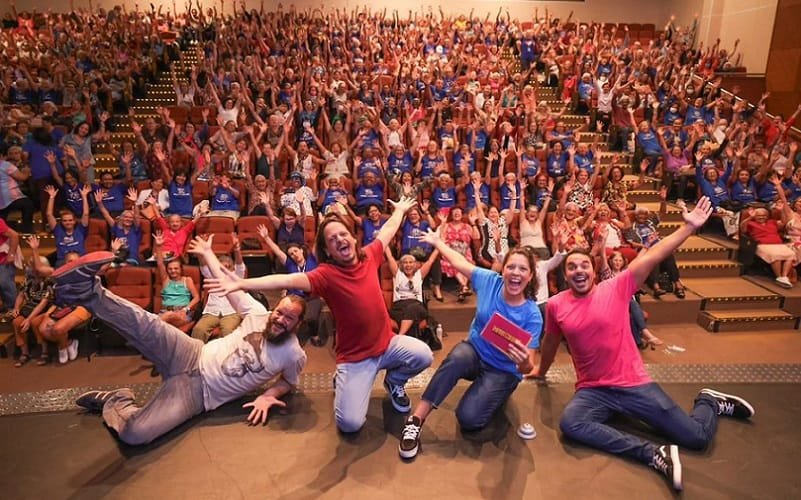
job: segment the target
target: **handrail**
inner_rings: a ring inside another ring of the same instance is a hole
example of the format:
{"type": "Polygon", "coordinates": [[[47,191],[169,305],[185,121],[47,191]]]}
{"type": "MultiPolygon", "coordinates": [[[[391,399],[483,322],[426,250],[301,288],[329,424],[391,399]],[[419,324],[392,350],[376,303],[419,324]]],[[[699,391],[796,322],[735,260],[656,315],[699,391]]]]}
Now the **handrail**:
{"type": "MultiPolygon", "coordinates": [[[[745,99],[735,95],[731,92],[723,88],[719,88],[721,92],[733,97],[736,100],[741,101],[751,108],[756,109],[758,107],[745,99]]],[[[792,125],[789,130],[795,138],[801,140],[801,129],[792,125]]],[[[719,76],[741,75],[744,73],[733,73],[719,72],[714,75],[719,76]]],[[[693,75],[694,79],[698,80],[700,84],[707,81],[699,75],[693,75]]],[[[760,76],[764,77],[765,73],[745,73],[746,77],[748,75],[760,76]]],[[[766,111],[765,109],[765,115],[772,119],[776,116],[766,111]]]]}

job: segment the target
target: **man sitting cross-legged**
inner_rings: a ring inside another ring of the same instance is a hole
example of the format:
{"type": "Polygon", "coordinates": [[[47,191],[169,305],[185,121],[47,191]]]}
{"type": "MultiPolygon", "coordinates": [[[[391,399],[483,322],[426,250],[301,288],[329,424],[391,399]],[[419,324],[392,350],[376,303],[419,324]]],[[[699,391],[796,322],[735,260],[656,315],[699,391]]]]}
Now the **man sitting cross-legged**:
{"type": "MultiPolygon", "coordinates": [[[[242,397],[280,374],[280,378],[260,396],[243,406],[252,408],[247,420],[252,424],[266,423],[268,410],[274,406],[286,406],[279,398],[293,389],[306,362],[306,356],[295,335],[304,313],[305,301],[293,295],[285,296],[269,314],[257,301],[244,292],[228,294],[229,301],[244,318],[239,327],[226,337],[207,343],[192,338],[148,312],[106,290],[94,276],[114,257],[109,252],[95,252],[55,271],[53,277],[58,291],[72,295],[98,318],[118,329],[128,342],[154,363],[163,380],[161,387],[152,399],[140,408],[134,404],[134,395],[130,389],[86,392],[75,402],[86,410],[101,412],[107,425],[116,431],[120,440],[133,445],[148,443],[196,415],[216,408],[229,401],[242,397]]],[[[213,276],[222,278],[224,270],[211,249],[212,237],[207,240],[198,238],[191,243],[189,251],[204,258],[213,276]]]]}
{"type": "Polygon", "coordinates": [[[682,472],[678,446],[699,450],[707,446],[715,434],[719,414],[748,420],[754,413],[753,407],[742,398],[703,388],[696,397],[692,413],[688,415],[648,376],[632,336],[628,314],[630,298],[643,283],[653,268],[675,251],[691,234],[705,223],[712,210],[710,199],[702,197],[692,212],[684,211],[684,225],[632,261],[628,268],[613,278],[595,284],[595,272],[592,258],[585,251],[575,250],[567,254],[563,264],[568,288],[548,301],[540,366],[532,373],[532,377],[543,377],[552,363],[562,337],[567,341],[577,376],[576,393],[561,414],[560,427],[564,435],[576,441],[607,452],[628,457],[649,465],[666,475],[676,490],[682,490],[682,472]],[[611,427],[607,422],[616,413],[642,421],[667,438],[673,444],[659,445],[611,427]]]}

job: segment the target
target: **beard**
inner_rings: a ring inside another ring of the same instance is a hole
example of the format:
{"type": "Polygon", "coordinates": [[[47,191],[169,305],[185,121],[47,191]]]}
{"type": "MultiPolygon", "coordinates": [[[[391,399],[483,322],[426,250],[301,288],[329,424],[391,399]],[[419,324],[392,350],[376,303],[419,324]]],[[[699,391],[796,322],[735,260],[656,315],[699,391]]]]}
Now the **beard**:
{"type": "Polygon", "coordinates": [[[272,318],[269,318],[267,324],[263,333],[265,339],[270,343],[276,345],[282,344],[293,334],[293,330],[289,330],[281,325],[277,325],[278,327],[278,332],[274,331],[272,318]]]}

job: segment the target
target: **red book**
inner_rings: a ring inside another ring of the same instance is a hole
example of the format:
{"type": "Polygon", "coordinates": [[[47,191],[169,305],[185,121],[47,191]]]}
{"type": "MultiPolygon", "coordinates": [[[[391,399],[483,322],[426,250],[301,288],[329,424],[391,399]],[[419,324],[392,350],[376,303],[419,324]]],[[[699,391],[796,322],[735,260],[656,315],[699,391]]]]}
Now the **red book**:
{"type": "Polygon", "coordinates": [[[527,347],[532,339],[532,335],[523,329],[513,323],[499,313],[495,312],[481,333],[481,337],[504,353],[508,353],[510,344],[516,339],[522,344],[527,347]]]}

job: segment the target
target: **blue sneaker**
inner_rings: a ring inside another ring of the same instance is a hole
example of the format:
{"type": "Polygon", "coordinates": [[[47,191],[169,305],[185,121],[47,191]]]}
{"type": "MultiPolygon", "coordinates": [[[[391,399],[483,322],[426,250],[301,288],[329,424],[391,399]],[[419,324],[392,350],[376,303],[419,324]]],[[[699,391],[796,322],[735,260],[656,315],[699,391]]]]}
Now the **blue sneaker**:
{"type": "Polygon", "coordinates": [[[93,284],[94,278],[104,265],[114,261],[115,256],[112,252],[104,251],[100,251],[87,254],[75,260],[56,269],[51,276],[57,285],[69,285],[86,283],[93,284]]]}

